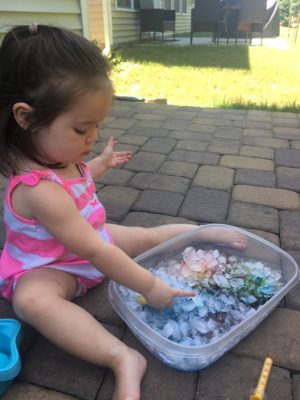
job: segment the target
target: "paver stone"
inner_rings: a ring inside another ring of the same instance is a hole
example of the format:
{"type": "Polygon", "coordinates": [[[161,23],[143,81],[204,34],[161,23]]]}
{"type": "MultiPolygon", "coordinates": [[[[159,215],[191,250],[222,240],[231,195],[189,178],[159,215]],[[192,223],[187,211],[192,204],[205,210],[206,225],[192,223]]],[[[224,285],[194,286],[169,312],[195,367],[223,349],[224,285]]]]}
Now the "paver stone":
{"type": "Polygon", "coordinates": [[[207,149],[208,143],[203,141],[204,142],[199,141],[187,140],[179,140],[176,146],[176,149],[186,150],[195,151],[204,151],[207,149]]]}
{"type": "Polygon", "coordinates": [[[177,141],[175,139],[167,138],[163,138],[155,137],[157,138],[152,138],[150,139],[142,146],[141,151],[167,154],[171,151],[176,144],[177,141]]]}
{"type": "Polygon", "coordinates": [[[280,211],[279,216],[280,226],[281,240],[281,244],[284,249],[300,250],[300,211],[280,211]]]}
{"type": "Polygon", "coordinates": [[[167,137],[169,133],[169,130],[161,128],[143,127],[138,126],[134,126],[134,127],[128,130],[127,129],[127,134],[139,135],[143,136],[154,137],[167,137]]]}
{"type": "Polygon", "coordinates": [[[252,357],[263,361],[268,354],[272,354],[272,357],[276,365],[288,369],[296,371],[300,371],[300,355],[299,351],[300,341],[300,337],[296,333],[300,328],[300,312],[292,310],[280,308],[278,308],[265,320],[246,338],[231,351],[236,355],[244,357],[252,357]]]}
{"type": "Polygon", "coordinates": [[[274,127],[274,129],[273,129],[275,137],[281,138],[292,139],[299,139],[300,137],[300,129],[296,127],[274,127]]]}
{"type": "Polygon", "coordinates": [[[177,216],[178,211],[184,198],[184,196],[180,193],[169,192],[165,191],[161,191],[145,190],[137,200],[132,207],[133,210],[151,212],[149,213],[165,214],[173,216],[177,216]]]}
{"type": "Polygon", "coordinates": [[[249,136],[266,137],[272,137],[273,135],[272,130],[270,129],[263,129],[251,128],[247,128],[243,130],[243,135],[245,136],[249,136]]]}
{"type": "Polygon", "coordinates": [[[155,173],[138,173],[129,181],[128,185],[135,188],[140,189],[167,190],[165,191],[184,193],[186,192],[190,184],[190,180],[182,177],[172,176],[155,173]]]}
{"type": "Polygon", "coordinates": [[[293,374],[293,391],[292,389],[293,395],[293,400],[299,400],[300,398],[300,375],[298,374],[293,374]]]}
{"type": "Polygon", "coordinates": [[[149,138],[148,136],[136,135],[124,134],[126,135],[122,135],[118,140],[119,145],[120,144],[124,143],[125,144],[130,144],[140,146],[144,144],[149,138]]]}
{"type": "Polygon", "coordinates": [[[267,232],[262,230],[246,228],[246,230],[268,241],[274,244],[279,247],[280,246],[279,237],[279,236],[274,234],[270,232],[267,232]]]}
{"type": "Polygon", "coordinates": [[[133,127],[137,122],[138,121],[132,118],[119,118],[109,122],[107,125],[107,127],[123,129],[128,129],[133,127]]]}
{"type": "Polygon", "coordinates": [[[234,183],[235,184],[262,186],[275,187],[276,185],[275,173],[271,171],[264,171],[248,169],[237,169],[236,171],[234,183]]]}
{"type": "Polygon", "coordinates": [[[27,383],[15,381],[11,387],[1,396],[1,400],[76,400],[79,398],[61,393],[41,387],[27,383]]]}
{"type": "Polygon", "coordinates": [[[185,140],[204,141],[208,142],[210,141],[212,136],[211,133],[207,132],[207,130],[199,131],[195,130],[193,131],[189,131],[185,130],[181,131],[177,130],[178,131],[172,131],[169,135],[168,137],[180,140],[185,140]]]}
{"type": "Polygon", "coordinates": [[[230,199],[230,195],[226,192],[218,190],[209,189],[205,188],[195,187],[188,191],[179,214],[179,216],[192,219],[199,221],[218,222],[224,222],[227,215],[227,211],[230,199]]]}
{"type": "Polygon", "coordinates": [[[221,157],[220,164],[222,166],[232,168],[238,168],[251,169],[267,171],[272,171],[274,170],[274,166],[273,161],[259,158],[241,156],[231,155],[225,155],[221,157]]]}
{"type": "Polygon", "coordinates": [[[298,192],[300,192],[300,168],[296,168],[278,167],[276,169],[277,183],[277,187],[286,189],[298,192]]]}
{"type": "Polygon", "coordinates": [[[142,212],[129,212],[125,218],[122,222],[123,225],[128,226],[137,226],[150,227],[169,224],[194,224],[198,225],[197,222],[183,218],[169,216],[165,215],[142,212]]]}
{"type": "Polygon", "coordinates": [[[300,150],[292,149],[277,149],[275,152],[275,163],[276,167],[278,166],[291,167],[296,168],[300,168],[300,150]]]}
{"type": "Polygon", "coordinates": [[[274,150],[270,148],[261,148],[257,146],[247,146],[245,145],[241,147],[240,151],[240,155],[243,156],[260,158],[273,160],[274,158],[274,150]]]}
{"type": "Polygon", "coordinates": [[[227,191],[231,191],[233,183],[234,175],[234,170],[229,168],[214,166],[202,165],[198,170],[192,182],[192,186],[199,186],[227,191]]]}
{"type": "MultiPolygon", "coordinates": [[[[224,127],[224,125],[221,127],[219,127],[215,130],[214,135],[215,138],[232,139],[240,139],[242,136],[243,132],[241,128],[237,127],[233,128],[234,127],[224,127]]],[[[229,120],[228,123],[229,125],[229,120]]]]}
{"type": "MultiPolygon", "coordinates": [[[[286,304],[287,308],[295,310],[300,311],[300,282],[298,282],[288,293],[286,297],[286,304]]],[[[300,251],[288,250],[288,252],[294,259],[297,263],[299,267],[300,264],[300,251]]]]}
{"type": "Polygon", "coordinates": [[[267,147],[276,149],[283,148],[289,149],[289,144],[288,140],[281,139],[275,138],[255,137],[244,137],[242,141],[243,144],[247,145],[256,146],[267,147]]]}
{"type": "Polygon", "coordinates": [[[238,154],[240,149],[240,141],[238,140],[230,139],[216,138],[211,141],[211,142],[208,148],[208,152],[216,153],[221,154],[238,154]]]}
{"type": "Polygon", "coordinates": [[[189,123],[189,121],[185,119],[168,119],[162,126],[163,129],[174,130],[179,130],[186,129],[189,123]]]}
{"type": "Polygon", "coordinates": [[[112,185],[125,186],[130,179],[135,175],[134,172],[122,169],[112,169],[108,171],[98,179],[95,183],[99,183],[105,185],[112,185]]]}
{"type": "Polygon", "coordinates": [[[262,229],[268,231],[274,232],[278,232],[279,228],[278,213],[276,209],[269,207],[255,204],[238,202],[231,202],[229,213],[229,220],[231,224],[251,228],[262,229]]]}
{"type": "Polygon", "coordinates": [[[169,154],[168,159],[171,160],[186,162],[196,163],[201,164],[207,164],[214,165],[218,164],[219,160],[219,156],[216,154],[205,152],[188,151],[182,150],[174,150],[169,154]]]}
{"type": "Polygon", "coordinates": [[[136,154],[135,154],[123,168],[126,169],[133,171],[140,172],[152,172],[156,171],[165,160],[166,157],[162,154],[153,153],[142,151],[144,152],[140,151],[136,154]]]}
{"type": "Polygon", "coordinates": [[[300,207],[299,195],[295,192],[283,189],[272,188],[268,188],[255,186],[239,185],[235,185],[233,191],[232,196],[235,201],[239,201],[244,202],[260,204],[280,209],[298,210],[300,207]]]}
{"type": "Polygon", "coordinates": [[[167,175],[182,176],[190,179],[193,178],[198,167],[197,163],[192,163],[176,161],[165,161],[160,168],[159,171],[160,172],[167,175]]]}
{"type": "Polygon", "coordinates": [[[105,208],[108,218],[112,219],[116,221],[121,221],[126,215],[137,198],[139,193],[140,192],[132,188],[115,186],[107,186],[100,190],[99,197],[105,208]]]}
{"type": "MultiPolygon", "coordinates": [[[[235,400],[248,399],[256,387],[258,379],[260,375],[263,363],[249,357],[237,357],[231,354],[227,354],[207,368],[199,372],[199,378],[196,391],[195,400],[235,400]]],[[[266,398],[274,400],[289,400],[291,389],[291,380],[289,372],[280,368],[273,366],[266,389],[266,398]]]]}

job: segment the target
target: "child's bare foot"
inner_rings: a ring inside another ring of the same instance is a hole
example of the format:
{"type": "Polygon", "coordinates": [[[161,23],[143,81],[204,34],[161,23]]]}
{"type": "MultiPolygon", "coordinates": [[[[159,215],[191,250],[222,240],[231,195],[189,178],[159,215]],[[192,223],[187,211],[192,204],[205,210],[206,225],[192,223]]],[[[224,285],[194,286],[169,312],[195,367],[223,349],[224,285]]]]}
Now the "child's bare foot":
{"type": "Polygon", "coordinates": [[[229,231],[226,231],[225,235],[224,236],[224,243],[232,247],[240,250],[244,250],[246,248],[247,244],[247,237],[240,233],[240,232],[233,230],[229,231]]]}
{"type": "Polygon", "coordinates": [[[115,380],[116,382],[113,396],[113,400],[140,400],[140,384],[146,370],[147,363],[144,357],[139,353],[133,349],[126,346],[120,353],[116,355],[113,361],[113,369],[115,376],[115,380]]]}

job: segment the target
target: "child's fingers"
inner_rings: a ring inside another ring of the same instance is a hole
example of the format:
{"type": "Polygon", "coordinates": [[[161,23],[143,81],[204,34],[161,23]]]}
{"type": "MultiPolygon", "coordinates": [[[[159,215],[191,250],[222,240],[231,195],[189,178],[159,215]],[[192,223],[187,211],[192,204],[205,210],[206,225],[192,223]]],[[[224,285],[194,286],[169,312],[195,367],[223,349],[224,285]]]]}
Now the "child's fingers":
{"type": "Polygon", "coordinates": [[[116,138],[115,140],[113,136],[112,136],[108,139],[107,144],[108,146],[112,147],[117,143],[116,138]]]}
{"type": "Polygon", "coordinates": [[[193,297],[197,294],[193,291],[179,289],[173,289],[173,297],[193,297]]]}
{"type": "Polygon", "coordinates": [[[118,157],[122,157],[126,158],[131,157],[132,153],[133,152],[127,151],[117,151],[119,152],[115,152],[116,156],[118,157]]]}
{"type": "Polygon", "coordinates": [[[116,152],[115,154],[117,158],[117,162],[120,164],[128,162],[131,158],[132,155],[131,152],[116,152]]]}

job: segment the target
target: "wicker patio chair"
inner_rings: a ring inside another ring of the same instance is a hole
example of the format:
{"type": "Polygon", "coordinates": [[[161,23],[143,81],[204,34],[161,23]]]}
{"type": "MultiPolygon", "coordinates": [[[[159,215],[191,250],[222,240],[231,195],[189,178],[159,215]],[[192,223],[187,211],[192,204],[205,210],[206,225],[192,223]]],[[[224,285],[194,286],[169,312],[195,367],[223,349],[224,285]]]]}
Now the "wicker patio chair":
{"type": "Polygon", "coordinates": [[[236,35],[236,42],[237,44],[238,37],[240,32],[247,32],[247,37],[250,32],[250,46],[252,42],[253,31],[260,34],[261,40],[261,45],[262,43],[264,26],[267,0],[242,0],[240,13],[238,23],[236,35]]]}
{"type": "Polygon", "coordinates": [[[220,18],[221,10],[221,5],[220,0],[196,0],[195,6],[192,10],[191,17],[191,26],[190,43],[192,44],[194,32],[212,32],[212,41],[215,43],[219,43],[220,18]]]}
{"type": "Polygon", "coordinates": [[[175,32],[176,14],[176,10],[152,9],[140,9],[140,41],[142,38],[142,32],[154,32],[154,40],[155,38],[155,33],[160,31],[163,41],[164,39],[164,33],[168,31],[173,31],[173,38],[175,41],[175,32]]]}

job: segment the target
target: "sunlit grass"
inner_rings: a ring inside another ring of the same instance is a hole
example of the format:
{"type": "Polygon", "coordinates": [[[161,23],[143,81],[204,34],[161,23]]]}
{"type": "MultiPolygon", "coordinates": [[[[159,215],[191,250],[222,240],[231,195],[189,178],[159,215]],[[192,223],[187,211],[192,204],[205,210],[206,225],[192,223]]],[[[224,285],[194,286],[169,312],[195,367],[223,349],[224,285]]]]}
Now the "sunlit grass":
{"type": "Polygon", "coordinates": [[[116,62],[112,72],[112,76],[117,94],[150,98],[166,98],[169,104],[208,107],[222,107],[266,109],[293,111],[300,111],[300,46],[292,46],[287,49],[280,49],[257,46],[188,46],[184,47],[155,44],[136,44],[119,49],[116,62]]]}

